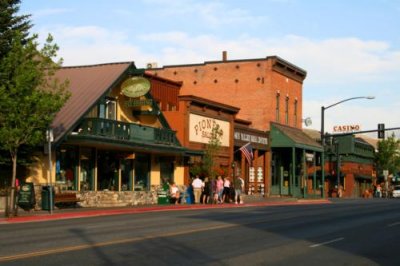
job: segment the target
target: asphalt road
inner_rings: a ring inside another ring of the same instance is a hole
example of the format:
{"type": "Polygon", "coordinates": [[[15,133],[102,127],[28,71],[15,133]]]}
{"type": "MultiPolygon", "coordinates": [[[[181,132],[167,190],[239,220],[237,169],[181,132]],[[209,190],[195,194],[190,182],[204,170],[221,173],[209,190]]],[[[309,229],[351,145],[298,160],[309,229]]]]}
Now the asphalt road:
{"type": "Polygon", "coordinates": [[[286,206],[274,206],[195,210],[186,210],[97,217],[17,224],[0,224],[0,265],[242,265],[400,265],[400,200],[392,199],[370,199],[368,200],[339,200],[329,204],[286,206]]]}

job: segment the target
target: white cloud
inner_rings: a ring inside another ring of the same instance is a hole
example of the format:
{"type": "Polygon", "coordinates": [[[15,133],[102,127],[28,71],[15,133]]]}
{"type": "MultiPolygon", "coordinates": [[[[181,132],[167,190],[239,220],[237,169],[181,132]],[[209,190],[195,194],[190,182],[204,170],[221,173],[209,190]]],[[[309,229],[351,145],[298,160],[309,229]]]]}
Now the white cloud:
{"type": "Polygon", "coordinates": [[[35,11],[33,14],[34,17],[37,18],[50,16],[63,14],[66,13],[70,13],[74,11],[72,9],[60,8],[54,8],[52,9],[44,9],[35,11]]]}
{"type": "Polygon", "coordinates": [[[221,60],[221,51],[228,50],[228,59],[235,59],[262,58],[273,55],[277,55],[294,64],[308,71],[308,75],[303,88],[303,117],[311,116],[313,120],[312,128],[320,130],[320,106],[331,104],[347,97],[373,95],[378,98],[367,104],[362,101],[353,101],[328,110],[326,114],[326,131],[338,124],[360,124],[363,129],[374,129],[378,123],[384,123],[391,127],[400,126],[398,120],[400,116],[400,97],[389,81],[397,86],[400,75],[400,52],[393,49],[390,44],[382,41],[364,40],[353,38],[347,38],[320,40],[314,40],[299,36],[290,35],[280,39],[258,38],[248,38],[248,36],[239,36],[234,40],[223,40],[212,35],[204,35],[192,36],[182,32],[152,33],[145,35],[133,36],[121,31],[111,31],[104,28],[92,26],[83,27],[59,27],[43,31],[52,33],[60,47],[60,54],[64,59],[65,65],[73,65],[92,64],[123,61],[134,61],[137,67],[145,67],[147,62],[157,62],[159,66],[166,65],[201,63],[205,61],[221,60]],[[347,91],[330,92],[336,98],[328,97],[324,88],[331,86],[347,88],[347,91]],[[371,92],[359,90],[364,87],[373,82],[379,85],[379,89],[371,92]]]}
{"type": "Polygon", "coordinates": [[[235,24],[242,26],[243,24],[248,27],[264,24],[269,20],[266,16],[256,16],[245,9],[233,8],[221,1],[197,1],[183,0],[181,1],[177,0],[173,1],[157,0],[147,0],[145,2],[154,6],[153,12],[158,15],[166,18],[186,16],[196,23],[197,19],[203,27],[216,28],[222,27],[227,25],[231,26],[235,24]]]}

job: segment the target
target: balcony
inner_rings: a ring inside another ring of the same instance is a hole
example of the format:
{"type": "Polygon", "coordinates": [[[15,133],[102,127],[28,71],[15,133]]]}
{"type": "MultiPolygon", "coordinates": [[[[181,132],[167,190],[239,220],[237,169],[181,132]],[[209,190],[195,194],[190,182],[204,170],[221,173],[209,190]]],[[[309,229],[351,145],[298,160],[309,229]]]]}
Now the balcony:
{"type": "Polygon", "coordinates": [[[137,142],[142,143],[159,144],[175,146],[179,146],[176,136],[176,132],[172,130],[157,128],[113,120],[98,118],[85,118],[82,122],[72,134],[76,136],[89,136],[103,137],[109,139],[137,142]]]}

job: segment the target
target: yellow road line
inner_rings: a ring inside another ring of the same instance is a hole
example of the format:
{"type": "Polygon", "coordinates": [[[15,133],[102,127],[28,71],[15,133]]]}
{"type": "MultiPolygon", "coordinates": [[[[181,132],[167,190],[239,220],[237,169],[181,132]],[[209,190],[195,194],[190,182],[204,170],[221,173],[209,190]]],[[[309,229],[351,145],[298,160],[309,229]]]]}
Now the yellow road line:
{"type": "Polygon", "coordinates": [[[0,257],[0,262],[16,260],[53,254],[70,252],[71,251],[75,251],[98,247],[128,243],[136,242],[140,241],[147,240],[164,237],[169,237],[176,236],[204,231],[220,229],[241,226],[244,224],[226,224],[224,225],[219,225],[210,227],[194,229],[187,230],[176,232],[164,233],[164,234],[148,236],[138,237],[101,242],[93,244],[87,244],[75,246],[70,246],[40,251],[25,253],[15,255],[7,256],[0,257]]]}

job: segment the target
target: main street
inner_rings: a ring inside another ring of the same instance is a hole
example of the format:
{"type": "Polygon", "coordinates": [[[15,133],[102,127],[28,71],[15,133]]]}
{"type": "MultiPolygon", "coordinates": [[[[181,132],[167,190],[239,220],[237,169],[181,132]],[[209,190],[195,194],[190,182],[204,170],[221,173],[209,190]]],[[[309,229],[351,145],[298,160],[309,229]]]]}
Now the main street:
{"type": "Polygon", "coordinates": [[[336,200],[329,204],[286,206],[240,207],[221,209],[185,210],[96,217],[75,219],[0,225],[0,265],[184,265],[380,265],[400,265],[400,257],[398,253],[400,246],[400,201],[395,199],[353,199],[351,200],[336,200]]]}

